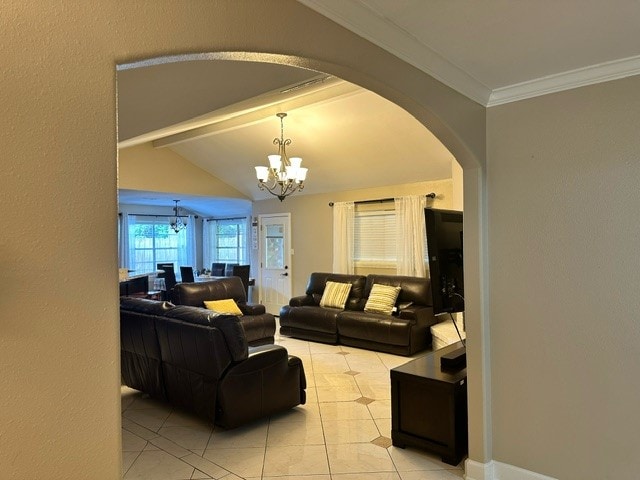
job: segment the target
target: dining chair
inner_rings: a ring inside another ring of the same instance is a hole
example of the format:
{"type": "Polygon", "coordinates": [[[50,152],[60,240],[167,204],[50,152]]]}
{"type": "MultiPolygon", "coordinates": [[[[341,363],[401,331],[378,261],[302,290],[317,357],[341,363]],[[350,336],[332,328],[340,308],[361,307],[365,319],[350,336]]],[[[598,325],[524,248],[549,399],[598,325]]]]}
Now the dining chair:
{"type": "Polygon", "coordinates": [[[211,272],[211,276],[225,276],[226,263],[221,263],[214,262],[212,265],[211,272]]]}
{"type": "Polygon", "coordinates": [[[247,300],[249,299],[248,292],[250,273],[250,265],[234,265],[232,268],[232,276],[240,277],[242,281],[244,287],[247,300]]]}
{"type": "Polygon", "coordinates": [[[173,287],[177,283],[175,274],[174,265],[173,263],[157,263],[157,269],[163,271],[162,273],[158,273],[158,277],[165,279],[166,293],[165,299],[169,297],[168,291],[169,293],[173,287]]]}
{"type": "Polygon", "coordinates": [[[184,282],[191,283],[195,282],[193,267],[189,266],[180,266],[181,277],[181,281],[184,283],[184,282]]]}
{"type": "Polygon", "coordinates": [[[238,266],[238,263],[227,263],[226,266],[224,273],[224,276],[233,276],[233,270],[234,266],[238,266]]]}

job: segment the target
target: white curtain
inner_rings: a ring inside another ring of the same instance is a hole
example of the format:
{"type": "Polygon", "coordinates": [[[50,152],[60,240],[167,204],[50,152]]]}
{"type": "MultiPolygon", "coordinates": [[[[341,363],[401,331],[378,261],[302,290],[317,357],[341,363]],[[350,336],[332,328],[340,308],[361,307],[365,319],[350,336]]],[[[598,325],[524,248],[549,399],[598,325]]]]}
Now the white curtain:
{"type": "Polygon", "coordinates": [[[426,277],[425,258],[425,253],[426,231],[424,210],[426,206],[426,196],[421,195],[403,197],[395,198],[396,225],[397,239],[397,275],[404,275],[422,277],[426,277]]]}
{"type": "Polygon", "coordinates": [[[354,231],[355,207],[353,202],[338,202],[333,204],[333,273],[354,274],[354,263],[353,256],[354,246],[354,231]]]}
{"type": "Polygon", "coordinates": [[[187,219],[186,238],[186,262],[182,265],[191,266],[196,270],[196,219],[194,215],[189,215],[187,219]]]}
{"type": "Polygon", "coordinates": [[[210,220],[204,219],[203,222],[203,231],[202,229],[203,237],[202,241],[203,249],[203,268],[210,269],[212,264],[213,260],[211,253],[213,249],[212,248],[213,236],[211,230],[211,225],[216,224],[210,220]]]}
{"type": "Polygon", "coordinates": [[[135,218],[125,213],[121,213],[119,220],[119,239],[118,245],[119,263],[119,267],[128,269],[131,265],[130,257],[129,232],[131,226],[135,223],[135,218]]]}

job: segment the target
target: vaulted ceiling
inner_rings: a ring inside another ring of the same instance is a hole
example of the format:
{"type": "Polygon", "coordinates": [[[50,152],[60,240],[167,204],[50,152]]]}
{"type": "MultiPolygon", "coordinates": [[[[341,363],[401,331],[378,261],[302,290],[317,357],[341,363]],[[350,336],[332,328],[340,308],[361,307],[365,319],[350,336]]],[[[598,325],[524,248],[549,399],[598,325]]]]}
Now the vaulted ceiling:
{"type": "MultiPolygon", "coordinates": [[[[169,148],[246,195],[251,200],[269,197],[256,186],[253,166],[266,163],[266,155],[276,151],[271,141],[281,133],[277,111],[288,112],[284,126],[285,136],[293,141],[288,150],[291,156],[301,156],[309,171],[306,194],[354,189],[449,177],[453,158],[434,136],[405,111],[374,94],[319,72],[272,64],[210,60],[205,57],[183,62],[122,66],[118,73],[119,146],[123,148],[150,140],[156,148],[169,148]]],[[[578,2],[574,0],[534,1],[487,0],[482,2],[415,0],[298,0],[426,72],[479,103],[488,106],[640,73],[640,45],[637,27],[640,23],[640,2],[630,0],[616,0],[612,2],[578,2]]],[[[171,204],[167,195],[150,196],[149,192],[122,192],[125,202],[147,197],[147,203],[171,204]]],[[[200,198],[183,198],[183,206],[207,215],[200,198]]]]}

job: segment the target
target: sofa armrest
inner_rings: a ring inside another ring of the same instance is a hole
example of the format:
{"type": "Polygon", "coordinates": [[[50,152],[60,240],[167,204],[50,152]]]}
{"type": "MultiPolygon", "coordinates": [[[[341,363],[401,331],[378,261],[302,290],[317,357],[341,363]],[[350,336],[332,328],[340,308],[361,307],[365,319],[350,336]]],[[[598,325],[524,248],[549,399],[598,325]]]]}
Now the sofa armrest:
{"type": "Polygon", "coordinates": [[[284,347],[275,344],[249,348],[249,357],[243,361],[231,366],[219,384],[216,423],[225,428],[233,428],[249,422],[293,407],[306,401],[304,389],[306,384],[302,362],[295,357],[289,355],[284,347]]]}
{"type": "Polygon", "coordinates": [[[412,305],[408,307],[403,309],[399,313],[399,318],[414,320],[417,324],[425,326],[430,326],[438,323],[438,320],[433,313],[433,308],[424,306],[416,305],[412,305]]]}
{"type": "Polygon", "coordinates": [[[266,313],[266,309],[264,305],[260,304],[239,303],[238,306],[241,311],[242,311],[243,315],[249,315],[247,316],[256,315],[261,315],[266,313]]]}
{"type": "Polygon", "coordinates": [[[304,296],[299,296],[291,298],[289,302],[289,306],[295,307],[308,306],[318,306],[311,295],[302,295],[304,296]]]}

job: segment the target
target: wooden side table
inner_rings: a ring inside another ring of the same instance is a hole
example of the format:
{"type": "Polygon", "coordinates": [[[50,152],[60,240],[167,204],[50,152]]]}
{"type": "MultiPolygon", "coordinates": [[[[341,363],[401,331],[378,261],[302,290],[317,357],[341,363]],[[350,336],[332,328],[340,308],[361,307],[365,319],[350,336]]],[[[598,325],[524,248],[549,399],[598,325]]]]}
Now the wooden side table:
{"type": "Polygon", "coordinates": [[[392,445],[402,448],[413,446],[425,449],[441,455],[442,461],[456,466],[468,452],[467,412],[467,395],[466,368],[455,370],[442,370],[440,366],[440,357],[462,346],[459,342],[408,362],[390,370],[392,406],[392,445]]]}

